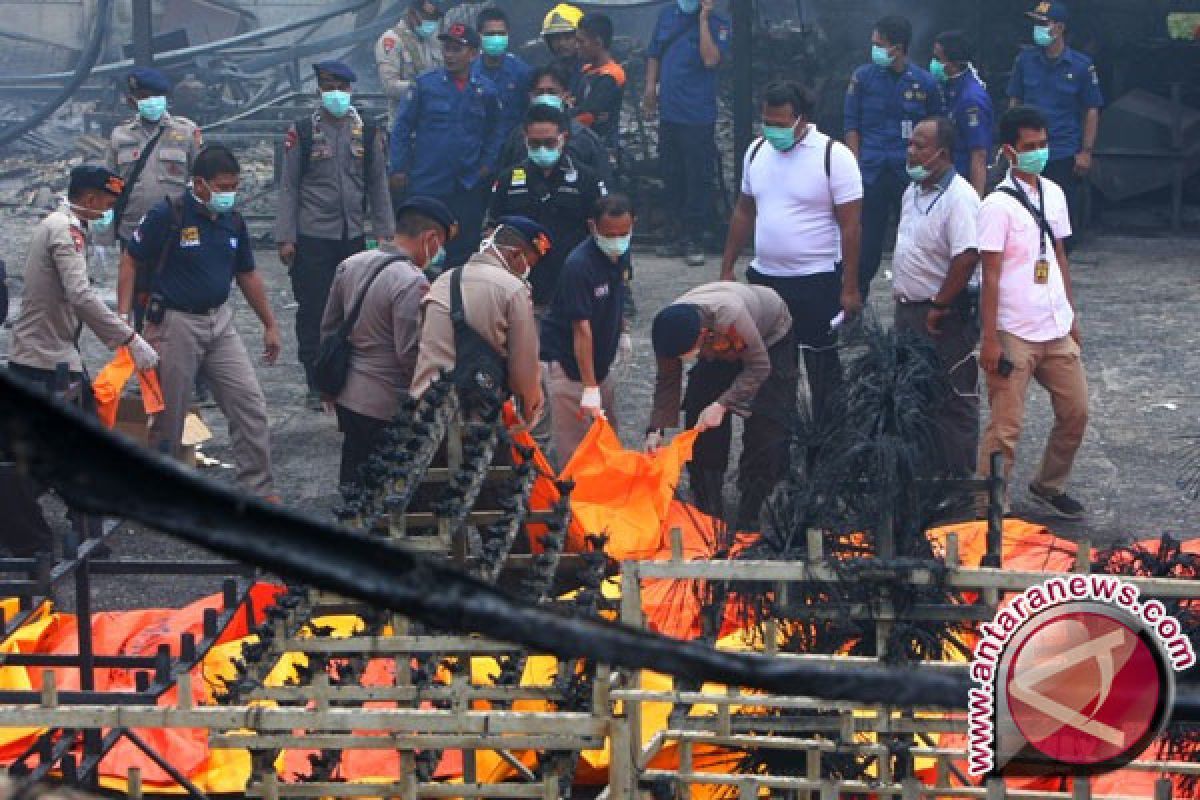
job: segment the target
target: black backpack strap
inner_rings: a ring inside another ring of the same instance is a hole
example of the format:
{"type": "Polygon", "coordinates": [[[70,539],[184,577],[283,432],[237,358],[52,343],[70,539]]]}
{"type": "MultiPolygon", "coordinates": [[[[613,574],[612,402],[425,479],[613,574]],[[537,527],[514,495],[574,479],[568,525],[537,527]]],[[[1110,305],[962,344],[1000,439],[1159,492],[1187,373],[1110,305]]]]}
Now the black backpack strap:
{"type": "Polygon", "coordinates": [[[119,231],[122,219],[132,195],[133,191],[145,168],[150,157],[167,128],[167,124],[161,124],[156,134],[147,142],[124,183],[122,191],[113,207],[113,229],[119,231]]]}
{"type": "Polygon", "coordinates": [[[752,143],[750,147],[746,164],[747,166],[751,165],[764,144],[765,142],[765,138],[759,137],[752,143]]]}
{"type": "Polygon", "coordinates": [[[340,335],[344,338],[348,338],[358,320],[368,292],[372,285],[384,270],[393,263],[407,260],[409,256],[402,254],[390,256],[378,267],[362,287],[349,315],[343,323],[340,329],[340,335]]]}
{"type": "Polygon", "coordinates": [[[461,333],[464,328],[468,327],[464,311],[461,285],[463,265],[452,270],[450,291],[451,297],[451,318],[456,334],[461,333]]]}
{"type": "MultiPolygon", "coordinates": [[[[173,197],[169,196],[165,197],[168,208],[168,225],[162,248],[159,253],[154,271],[150,278],[153,284],[161,274],[170,255],[178,244],[178,240],[183,226],[183,195],[173,197]]],[[[153,289],[152,285],[148,288],[153,289]]]]}
{"type": "Polygon", "coordinates": [[[831,165],[832,153],[834,145],[834,141],[833,137],[828,137],[824,158],[824,169],[827,179],[831,179],[831,165]]]}
{"type": "Polygon", "coordinates": [[[1014,198],[1027,210],[1037,223],[1042,233],[1049,238],[1052,244],[1058,241],[1049,225],[1048,220],[1032,205],[1024,194],[1010,187],[1004,186],[1000,186],[995,190],[1014,198]]]}
{"type": "Polygon", "coordinates": [[[364,149],[363,168],[363,187],[362,208],[364,216],[364,225],[368,207],[368,200],[370,193],[370,183],[374,158],[374,150],[375,140],[379,127],[373,118],[363,118],[363,145],[364,149]]]}
{"type": "Polygon", "coordinates": [[[312,116],[306,116],[295,120],[294,124],[296,129],[300,148],[300,173],[301,181],[308,170],[312,156],[314,132],[312,116]]]}

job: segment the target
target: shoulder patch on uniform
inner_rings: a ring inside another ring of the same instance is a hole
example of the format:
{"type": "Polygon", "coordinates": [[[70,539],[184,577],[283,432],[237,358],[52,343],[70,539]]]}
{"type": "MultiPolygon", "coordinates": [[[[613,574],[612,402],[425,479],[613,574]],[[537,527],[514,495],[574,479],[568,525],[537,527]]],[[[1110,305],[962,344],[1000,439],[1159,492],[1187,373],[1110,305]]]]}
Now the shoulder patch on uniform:
{"type": "Polygon", "coordinates": [[[382,40],[382,45],[385,52],[390,53],[394,50],[398,42],[398,38],[393,34],[385,34],[382,40]]]}
{"type": "Polygon", "coordinates": [[[77,253],[79,254],[83,254],[85,249],[85,237],[82,231],[72,226],[69,230],[77,253]]]}
{"type": "Polygon", "coordinates": [[[515,168],[512,173],[510,184],[512,186],[525,186],[527,179],[526,170],[523,168],[515,168]]]}
{"type": "Polygon", "coordinates": [[[290,150],[297,145],[299,140],[298,133],[294,127],[289,129],[285,137],[284,144],[285,150],[290,150]]]}

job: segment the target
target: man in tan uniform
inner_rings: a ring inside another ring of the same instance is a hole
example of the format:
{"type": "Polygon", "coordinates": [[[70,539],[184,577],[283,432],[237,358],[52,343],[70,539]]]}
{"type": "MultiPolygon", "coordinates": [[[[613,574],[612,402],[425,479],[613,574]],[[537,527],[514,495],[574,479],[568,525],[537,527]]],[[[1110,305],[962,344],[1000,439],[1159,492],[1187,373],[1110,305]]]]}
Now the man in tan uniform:
{"type": "Polygon", "coordinates": [[[390,240],[394,234],[394,218],[386,171],[386,133],[372,119],[364,120],[352,104],[351,87],[358,76],[343,62],[327,61],[314,64],[322,107],[297,121],[287,130],[274,233],[281,261],[288,268],[293,294],[298,305],[295,322],[299,359],[305,370],[308,389],[307,405],[312,410],[321,410],[321,400],[311,373],[319,350],[321,320],[337,265],[366,248],[367,215],[371,218],[373,232],[380,242],[390,240]]]}
{"type": "Polygon", "coordinates": [[[339,480],[343,486],[355,482],[359,466],[364,463],[378,443],[380,435],[397,411],[400,393],[409,390],[415,368],[420,330],[420,304],[430,287],[422,270],[444,257],[444,243],[455,235],[457,224],[446,206],[433,198],[411,197],[397,210],[395,239],[377,249],[350,257],[337,267],[321,325],[321,339],[331,336],[345,325],[352,355],[345,383],[333,402],[343,439],[339,480]]]}
{"type": "Polygon", "coordinates": [[[406,95],[413,80],[423,72],[443,64],[440,46],[436,38],[444,11],[436,0],[411,0],[410,6],[401,21],[393,28],[385,32],[376,43],[375,56],[378,67],[380,81],[393,113],[396,106],[406,95]]]}
{"type": "Polygon", "coordinates": [[[792,317],[783,299],[771,288],[723,281],[696,286],[658,313],[652,325],[652,340],[658,363],[653,409],[647,433],[646,450],[653,451],[661,444],[665,428],[678,425],[684,360],[699,359],[690,371],[682,403],[687,427],[700,430],[688,468],[690,484],[697,506],[704,512],[721,518],[724,477],[731,444],[732,428],[728,411],[745,418],[738,482],[740,499],[734,524],[737,530],[758,530],[761,507],[776,482],[786,474],[797,399],[797,352],[792,331],[792,317]]]}
{"type": "Polygon", "coordinates": [[[66,363],[72,382],[80,384],[82,402],[86,408],[94,407],[77,341],[85,324],[110,349],[128,345],[138,369],[152,369],[159,361],[152,347],[104,302],[90,285],[85,254],[87,237],[111,226],[111,209],[123,187],[123,181],[106,167],[83,166],[72,169],[66,204],[47,216],[34,230],[24,273],[24,294],[21,309],[13,324],[9,370],[52,391],[58,363],[66,363]]]}
{"type": "Polygon", "coordinates": [[[171,85],[166,75],[157,69],[140,67],[131,71],[127,78],[127,103],[138,111],[136,117],[112,129],[106,164],[126,182],[125,196],[117,204],[114,231],[120,243],[126,243],[146,211],[167,196],[177,196],[184,190],[196,154],[202,145],[202,136],[195,123],[185,118],[171,115],[166,109],[171,85]],[[133,175],[140,162],[142,166],[139,175],[133,175]]]}
{"type": "Polygon", "coordinates": [[[421,395],[443,370],[453,374],[456,383],[468,392],[477,385],[494,385],[502,395],[514,395],[527,426],[533,427],[545,408],[540,378],[539,343],[530,290],[526,278],[531,268],[551,249],[551,241],[543,226],[524,217],[501,217],[494,232],[462,267],[443,273],[432,286],[424,302],[424,318],[412,394],[421,395]],[[454,318],[455,305],[463,316],[457,327],[454,318]],[[453,290],[457,285],[461,294],[456,303],[453,290]]]}

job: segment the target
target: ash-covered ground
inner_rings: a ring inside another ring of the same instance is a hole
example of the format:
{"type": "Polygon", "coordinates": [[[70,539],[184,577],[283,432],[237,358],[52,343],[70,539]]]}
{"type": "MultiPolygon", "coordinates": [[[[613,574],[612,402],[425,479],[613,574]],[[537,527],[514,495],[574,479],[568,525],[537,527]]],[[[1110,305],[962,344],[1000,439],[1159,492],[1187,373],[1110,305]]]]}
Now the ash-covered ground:
{"type": "MultiPolygon", "coordinates": [[[[1046,520],[1055,532],[1100,542],[1158,536],[1161,532],[1192,539],[1198,504],[1188,502],[1177,485],[1184,436],[1200,433],[1200,393],[1194,377],[1200,372],[1200,333],[1196,330],[1200,285],[1196,272],[1200,244],[1195,239],[1138,238],[1098,235],[1076,249],[1072,269],[1082,320],[1091,402],[1091,423],[1075,469],[1072,489],[1091,512],[1081,524],[1046,520]]],[[[270,405],[276,483],[289,506],[322,516],[337,502],[336,477],[340,439],[332,416],[303,409],[302,371],[296,361],[292,325],[295,309],[286,274],[272,249],[256,253],[287,343],[277,366],[257,366],[270,405]]],[[[690,287],[716,278],[717,261],[699,268],[637,252],[635,294],[639,310],[634,331],[635,359],[623,372],[618,408],[622,437],[630,446],[638,444],[648,416],[655,373],[648,331],[654,312],[690,287]]],[[[218,589],[214,578],[97,579],[96,602],[102,608],[179,605],[218,589]]],[[[1052,418],[1045,392],[1032,388],[1013,492],[1014,512],[1029,519],[1040,519],[1024,493],[1052,418]]],[[[0,258],[7,260],[15,307],[19,299],[26,243],[40,212],[20,208],[0,217],[0,258]]],[[[193,550],[164,536],[125,530],[115,538],[114,557],[184,557],[193,550]]],[[[225,424],[218,411],[202,412],[215,436],[203,449],[206,454],[226,462],[231,458],[225,424]]],[[[93,257],[93,280],[115,301],[116,258],[93,257]]],[[[260,325],[237,295],[239,327],[252,353],[260,352],[260,325]]],[[[873,288],[872,307],[882,321],[890,319],[890,291],[883,274],[873,288]]],[[[93,372],[108,360],[105,349],[85,334],[85,353],[93,372]]],[[[217,466],[206,473],[230,481],[232,470],[217,466]]],[[[52,499],[45,501],[52,519],[61,520],[61,510],[52,499]]],[[[0,330],[0,353],[7,353],[8,330],[0,330]]]]}

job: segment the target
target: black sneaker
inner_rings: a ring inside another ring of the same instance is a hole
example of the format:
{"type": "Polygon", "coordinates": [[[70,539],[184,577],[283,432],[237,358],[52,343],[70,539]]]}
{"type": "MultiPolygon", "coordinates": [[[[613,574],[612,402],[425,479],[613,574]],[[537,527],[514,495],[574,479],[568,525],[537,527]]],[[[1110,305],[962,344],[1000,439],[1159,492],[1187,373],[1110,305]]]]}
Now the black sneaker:
{"type": "Polygon", "coordinates": [[[1051,513],[1061,518],[1073,520],[1081,519],[1085,515],[1085,510],[1082,504],[1064,492],[1054,493],[1048,490],[1031,485],[1028,487],[1032,498],[1042,507],[1051,513]]]}

